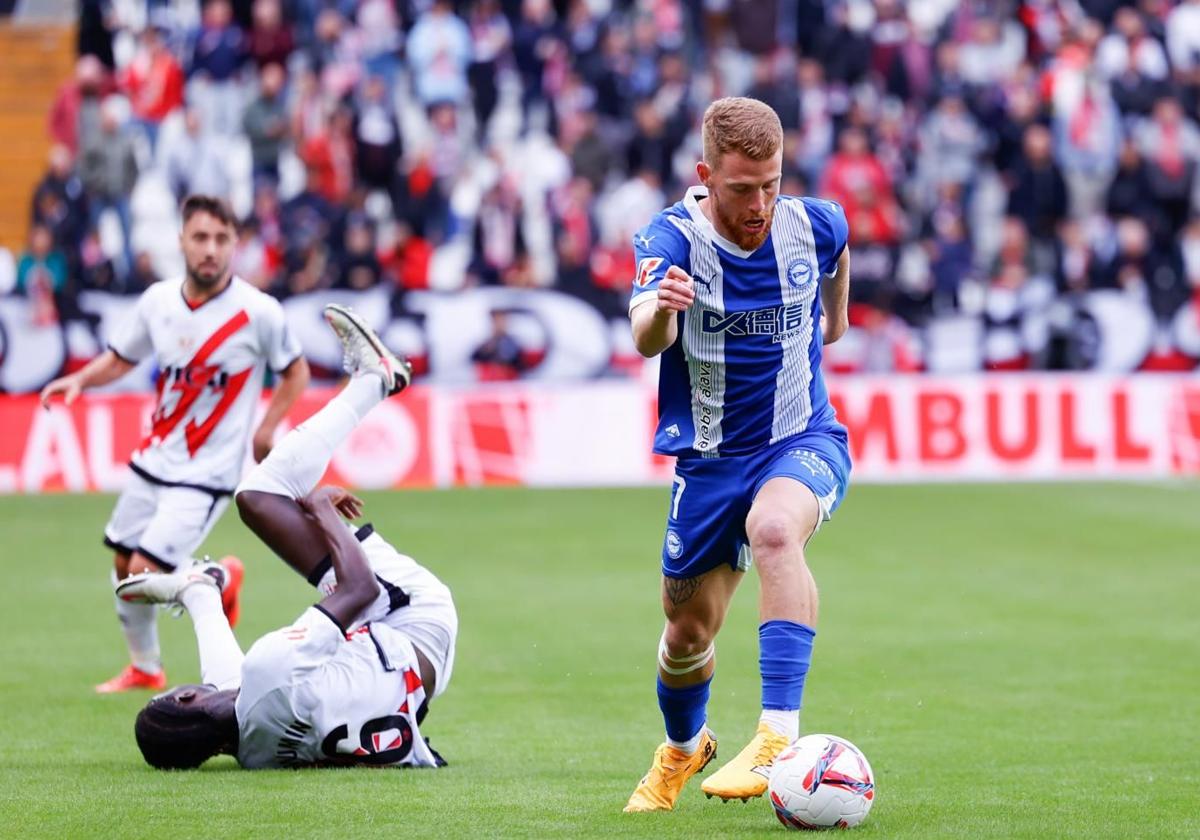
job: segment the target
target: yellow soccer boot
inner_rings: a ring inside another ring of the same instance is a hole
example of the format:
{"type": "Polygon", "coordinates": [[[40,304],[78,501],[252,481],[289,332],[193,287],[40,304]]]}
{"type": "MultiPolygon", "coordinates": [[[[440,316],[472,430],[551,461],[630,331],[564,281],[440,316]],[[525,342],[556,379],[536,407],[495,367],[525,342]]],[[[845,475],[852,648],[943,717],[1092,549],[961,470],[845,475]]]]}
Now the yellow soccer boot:
{"type": "Polygon", "coordinates": [[[665,742],[657,748],[651,768],[639,783],[624,809],[626,813],[672,810],[686,782],[694,775],[700,772],[715,757],[717,743],[711,732],[705,728],[696,751],[691,756],[665,742]]]}
{"type": "Polygon", "coordinates": [[[769,774],[774,758],[786,748],[789,742],[787,737],[777,733],[764,723],[760,722],[755,735],[743,750],[703,783],[702,790],[708,797],[716,796],[726,801],[736,799],[746,800],[763,795],[767,788],[769,774]]]}

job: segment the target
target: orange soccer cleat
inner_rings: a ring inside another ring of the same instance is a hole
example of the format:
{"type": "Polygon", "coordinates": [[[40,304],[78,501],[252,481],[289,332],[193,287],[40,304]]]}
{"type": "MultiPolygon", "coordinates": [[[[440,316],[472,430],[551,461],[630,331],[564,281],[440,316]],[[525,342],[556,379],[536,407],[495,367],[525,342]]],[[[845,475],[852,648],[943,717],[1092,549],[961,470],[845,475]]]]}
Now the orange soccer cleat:
{"type": "Polygon", "coordinates": [[[148,673],[131,664],[116,676],[96,686],[95,691],[100,694],[119,693],[140,689],[161,690],[165,688],[167,683],[165,672],[161,669],[156,673],[148,673]]]}
{"type": "Polygon", "coordinates": [[[226,579],[221,587],[222,607],[231,628],[235,628],[240,616],[240,590],[244,577],[244,565],[238,557],[231,555],[219,559],[219,565],[226,571],[226,579]]]}

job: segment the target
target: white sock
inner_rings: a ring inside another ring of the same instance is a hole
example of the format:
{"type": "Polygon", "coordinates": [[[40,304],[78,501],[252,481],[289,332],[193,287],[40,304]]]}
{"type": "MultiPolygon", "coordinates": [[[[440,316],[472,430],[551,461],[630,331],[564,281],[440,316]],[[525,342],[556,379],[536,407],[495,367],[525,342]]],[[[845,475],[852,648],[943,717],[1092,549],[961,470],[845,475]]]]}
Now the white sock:
{"type": "Polygon", "coordinates": [[[214,588],[206,584],[194,584],[185,588],[180,595],[180,601],[187,610],[193,622],[199,651],[201,677],[202,683],[214,685],[221,690],[240,687],[241,669],[244,656],[223,612],[220,593],[214,588]]]}
{"type": "Polygon", "coordinates": [[[775,733],[787,737],[790,743],[799,737],[799,709],[796,710],[762,710],[760,717],[760,723],[764,723],[775,733]]]}
{"type": "Polygon", "coordinates": [[[680,742],[674,740],[667,736],[667,743],[684,753],[688,755],[694,754],[698,748],[702,737],[707,727],[706,722],[689,741],[680,742]]]}
{"type": "MultiPolygon", "coordinates": [[[[150,604],[136,604],[127,602],[114,596],[116,610],[126,642],[132,664],[140,670],[150,674],[157,674],[162,670],[160,649],[157,631],[156,605],[150,604]]],[[[109,575],[115,590],[117,579],[115,570],[109,575]]]]}
{"type": "Polygon", "coordinates": [[[272,493],[298,499],[312,491],[326,470],[335,450],[349,435],[367,413],[385,397],[381,378],[371,373],[352,377],[344,389],[314,415],[291,431],[276,445],[266,459],[256,467],[239,486],[239,491],[249,490],[272,493]]]}

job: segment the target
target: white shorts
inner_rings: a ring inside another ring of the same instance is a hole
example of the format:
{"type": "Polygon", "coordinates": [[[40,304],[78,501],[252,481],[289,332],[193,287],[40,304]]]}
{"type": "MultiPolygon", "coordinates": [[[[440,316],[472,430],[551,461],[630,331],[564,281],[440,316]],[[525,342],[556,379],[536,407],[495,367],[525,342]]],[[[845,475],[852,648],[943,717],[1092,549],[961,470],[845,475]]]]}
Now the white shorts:
{"type": "MultiPolygon", "coordinates": [[[[356,532],[368,561],[381,586],[381,593],[375,602],[366,610],[358,624],[382,623],[402,633],[427,657],[437,676],[434,697],[442,694],[450,682],[455,658],[458,623],[457,613],[450,590],[430,571],[396,549],[369,526],[365,526],[356,532]]],[[[310,577],[310,582],[317,586],[323,595],[328,595],[333,578],[328,557],[310,577]]]]}
{"type": "Polygon", "coordinates": [[[105,529],[104,544],[123,554],[140,553],[167,571],[186,565],[228,505],[230,497],[194,488],[154,483],[134,473],[119,497],[105,529]]]}

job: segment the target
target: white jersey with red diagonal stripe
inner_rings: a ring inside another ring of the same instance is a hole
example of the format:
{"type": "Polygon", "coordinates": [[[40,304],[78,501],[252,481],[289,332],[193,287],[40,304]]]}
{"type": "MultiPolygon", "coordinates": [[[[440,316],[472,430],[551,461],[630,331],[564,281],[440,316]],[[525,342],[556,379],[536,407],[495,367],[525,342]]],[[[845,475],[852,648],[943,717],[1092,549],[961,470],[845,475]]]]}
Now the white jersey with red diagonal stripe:
{"type": "Polygon", "coordinates": [[[253,644],[242,665],[242,682],[235,709],[239,729],[238,762],[247,769],[307,766],[325,764],[357,764],[373,766],[438,766],[442,763],[419,732],[417,714],[426,699],[414,646],[404,634],[378,622],[363,626],[345,636],[329,615],[316,606],[307,609],[293,626],[269,633],[253,644]]]}
{"type": "Polygon", "coordinates": [[[153,355],[160,370],[157,402],[149,431],[133,457],[133,464],[152,478],[170,484],[192,484],[220,491],[231,491],[239,479],[266,367],[280,372],[301,354],[300,344],[287,328],[279,302],[235,276],[224,290],[195,308],[183,296],[183,279],[156,283],[142,294],[133,312],[109,343],[110,349],[127,361],[138,362],[153,355]]]}

